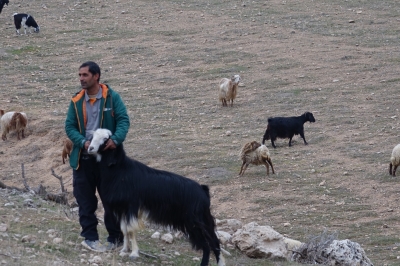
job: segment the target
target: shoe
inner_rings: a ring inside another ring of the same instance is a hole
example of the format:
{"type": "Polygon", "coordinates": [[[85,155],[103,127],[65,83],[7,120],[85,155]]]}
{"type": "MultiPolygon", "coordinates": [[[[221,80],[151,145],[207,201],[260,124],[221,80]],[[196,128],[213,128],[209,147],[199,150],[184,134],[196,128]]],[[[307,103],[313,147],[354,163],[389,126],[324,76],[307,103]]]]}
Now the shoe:
{"type": "Polygon", "coordinates": [[[123,246],[123,244],[124,243],[120,242],[115,243],[107,241],[105,245],[106,252],[107,251],[113,251],[117,249],[118,248],[123,246]]]}
{"type": "Polygon", "coordinates": [[[99,240],[92,241],[90,240],[84,240],[81,244],[88,249],[97,252],[104,252],[106,251],[106,247],[102,245],[99,241],[99,240]]]}

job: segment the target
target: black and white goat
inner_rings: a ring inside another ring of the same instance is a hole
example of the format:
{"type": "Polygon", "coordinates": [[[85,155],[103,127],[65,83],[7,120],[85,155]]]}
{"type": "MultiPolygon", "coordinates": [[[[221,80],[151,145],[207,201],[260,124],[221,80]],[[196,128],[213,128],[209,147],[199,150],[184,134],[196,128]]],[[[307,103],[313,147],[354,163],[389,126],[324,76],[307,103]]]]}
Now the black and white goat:
{"type": "Polygon", "coordinates": [[[31,15],[22,13],[15,13],[14,15],[13,13],[14,21],[14,22],[16,29],[17,34],[20,34],[19,29],[20,31],[21,27],[24,27],[24,31],[26,35],[26,31],[28,27],[31,34],[31,30],[30,27],[34,28],[34,32],[38,33],[40,29],[40,27],[39,26],[31,15]]]}
{"type": "Polygon", "coordinates": [[[272,147],[276,148],[274,141],[278,138],[289,138],[289,146],[291,146],[291,142],[294,135],[300,134],[301,137],[304,141],[305,146],[308,144],[305,139],[304,132],[304,123],[308,121],[311,122],[315,122],[315,118],[311,112],[305,112],[303,115],[295,117],[272,117],[268,118],[268,123],[267,128],[263,137],[262,144],[267,140],[271,139],[272,147]]]}
{"type": "Polygon", "coordinates": [[[122,144],[118,145],[116,149],[103,151],[103,146],[111,136],[111,132],[106,129],[97,129],[93,134],[93,138],[87,152],[97,157],[102,182],[100,188],[102,200],[108,203],[119,221],[124,237],[124,244],[119,256],[126,256],[132,246],[129,257],[134,258],[140,257],[135,235],[145,219],[160,225],[168,226],[176,230],[181,231],[187,235],[194,249],[203,251],[201,266],[209,265],[210,250],[214,252],[218,266],[225,266],[225,261],[220,251],[220,243],[215,232],[215,221],[210,211],[210,201],[209,188],[205,185],[201,185],[190,179],[177,174],[152,168],[126,156],[122,144]]]}
{"type": "Polygon", "coordinates": [[[0,13],[1,13],[4,6],[5,5],[7,5],[8,7],[9,1],[10,0],[0,0],[0,13]]]}

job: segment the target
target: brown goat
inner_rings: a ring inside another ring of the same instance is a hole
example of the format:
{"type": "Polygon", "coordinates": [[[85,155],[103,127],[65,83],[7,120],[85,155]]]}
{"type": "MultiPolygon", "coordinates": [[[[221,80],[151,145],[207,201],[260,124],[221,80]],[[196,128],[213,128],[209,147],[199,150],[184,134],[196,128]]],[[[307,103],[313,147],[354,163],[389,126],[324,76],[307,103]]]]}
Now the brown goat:
{"type": "Polygon", "coordinates": [[[66,161],[67,157],[69,157],[73,147],[73,145],[72,141],[68,138],[66,138],[63,143],[63,147],[62,156],[63,164],[65,164],[65,159],[66,161]]]}
{"type": "Polygon", "coordinates": [[[11,131],[16,131],[18,140],[20,140],[20,133],[22,138],[25,138],[24,131],[27,125],[28,121],[26,114],[22,112],[10,112],[4,113],[4,110],[0,110],[1,119],[0,119],[2,131],[2,138],[4,142],[7,138],[6,135],[11,131]]]}

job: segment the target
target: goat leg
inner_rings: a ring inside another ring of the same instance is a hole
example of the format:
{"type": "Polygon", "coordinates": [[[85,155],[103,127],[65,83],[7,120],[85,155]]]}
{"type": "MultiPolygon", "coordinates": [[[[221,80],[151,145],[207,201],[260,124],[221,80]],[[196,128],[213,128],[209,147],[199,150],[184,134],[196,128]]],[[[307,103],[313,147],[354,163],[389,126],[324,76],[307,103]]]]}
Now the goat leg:
{"type": "Polygon", "coordinates": [[[307,143],[303,132],[302,134],[299,135],[301,136],[303,140],[305,145],[308,145],[308,143],[307,143]]]}
{"type": "Polygon", "coordinates": [[[239,175],[242,176],[243,176],[245,171],[247,168],[249,164],[248,165],[245,161],[242,165],[242,167],[239,175]]]}
{"type": "Polygon", "coordinates": [[[293,137],[292,135],[289,139],[289,147],[293,146],[292,145],[291,141],[292,143],[292,137],[293,137]]]}
{"type": "MultiPolygon", "coordinates": [[[[271,143],[274,148],[276,148],[276,144],[275,146],[274,141],[271,137],[271,143]]],[[[289,145],[290,147],[290,142],[289,145]]]]}
{"type": "Polygon", "coordinates": [[[272,169],[272,173],[275,174],[274,168],[272,162],[270,158],[268,159],[267,160],[267,161],[270,165],[272,169]]]}
{"type": "Polygon", "coordinates": [[[389,166],[389,173],[392,177],[392,163],[390,163],[389,166]]]}
{"type": "Polygon", "coordinates": [[[267,176],[269,176],[269,164],[265,161],[264,160],[264,164],[266,168],[267,172],[267,176]]]}
{"type": "Polygon", "coordinates": [[[398,166],[396,166],[398,165],[394,166],[393,171],[393,175],[395,178],[396,174],[396,170],[398,166]]]}
{"type": "Polygon", "coordinates": [[[245,162],[243,162],[240,170],[239,175],[240,177],[242,174],[243,168],[245,164],[245,162]]]}

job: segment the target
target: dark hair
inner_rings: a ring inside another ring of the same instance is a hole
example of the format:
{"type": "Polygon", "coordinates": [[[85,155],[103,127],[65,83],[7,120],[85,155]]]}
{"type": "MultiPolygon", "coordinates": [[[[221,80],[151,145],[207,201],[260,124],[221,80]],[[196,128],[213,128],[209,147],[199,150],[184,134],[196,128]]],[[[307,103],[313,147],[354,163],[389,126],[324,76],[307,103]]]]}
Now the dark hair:
{"type": "Polygon", "coordinates": [[[92,61],[88,61],[84,63],[79,67],[79,69],[85,67],[89,67],[89,71],[92,75],[99,74],[99,77],[97,81],[99,82],[100,80],[101,72],[100,68],[97,63],[96,63],[92,61]]]}

